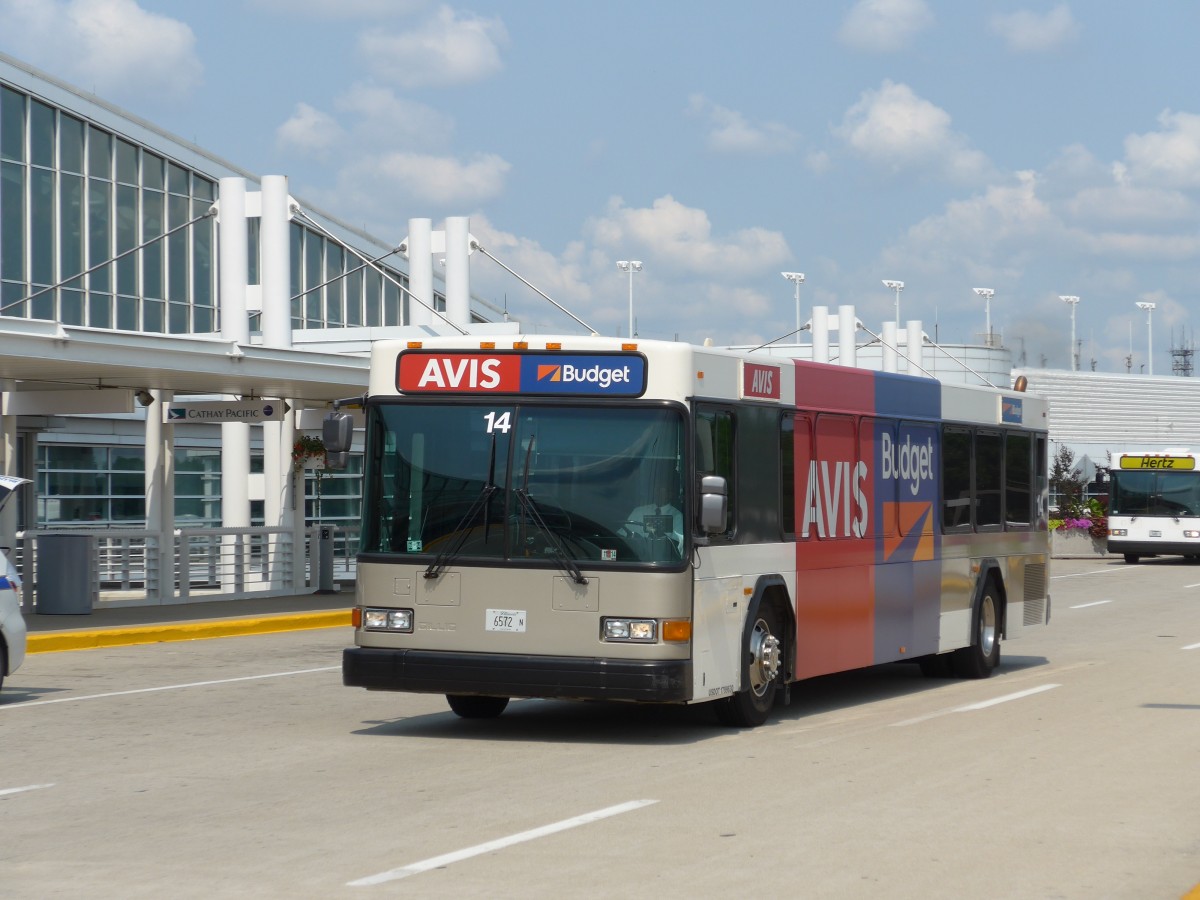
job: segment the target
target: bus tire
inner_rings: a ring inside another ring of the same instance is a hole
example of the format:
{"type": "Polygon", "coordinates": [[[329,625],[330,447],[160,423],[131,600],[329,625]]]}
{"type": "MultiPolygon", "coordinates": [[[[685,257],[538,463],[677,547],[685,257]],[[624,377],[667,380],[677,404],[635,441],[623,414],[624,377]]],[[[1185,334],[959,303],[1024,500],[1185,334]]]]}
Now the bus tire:
{"type": "Polygon", "coordinates": [[[1140,560],[1140,555],[1135,553],[1124,553],[1123,556],[1125,564],[1137,564],[1140,560]]]}
{"type": "Polygon", "coordinates": [[[453,712],[460,717],[468,719],[479,719],[496,718],[504,711],[510,698],[504,697],[447,694],[446,698],[453,712]]]}
{"type": "Polygon", "coordinates": [[[742,679],[745,689],[716,702],[716,713],[720,723],[734,727],[753,727],[763,724],[767,719],[773,706],[782,671],[783,647],[779,614],[773,605],[761,605],[747,634],[743,648],[742,679]]]}
{"type": "Polygon", "coordinates": [[[951,652],[954,673],[963,678],[981,679],[989,677],[999,664],[1000,658],[1000,605],[999,592],[994,578],[988,577],[973,615],[972,645],[951,652]]]}

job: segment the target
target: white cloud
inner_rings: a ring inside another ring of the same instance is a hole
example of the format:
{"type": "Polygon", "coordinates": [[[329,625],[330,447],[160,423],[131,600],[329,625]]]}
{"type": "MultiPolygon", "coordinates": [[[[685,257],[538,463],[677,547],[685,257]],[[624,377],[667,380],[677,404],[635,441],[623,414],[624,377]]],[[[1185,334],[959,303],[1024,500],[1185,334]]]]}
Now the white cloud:
{"type": "Polygon", "coordinates": [[[344,135],[340,125],[330,116],[306,103],[301,102],[297,104],[292,116],[276,130],[276,144],[282,150],[319,159],[327,159],[344,135]]]}
{"type": "Polygon", "coordinates": [[[53,68],[60,75],[98,93],[165,102],[181,98],[202,83],[202,66],[195,50],[195,36],[187,23],[144,9],[133,0],[0,0],[0,19],[4,21],[5,42],[32,63],[53,68]]]}
{"type": "Polygon", "coordinates": [[[885,80],[878,91],[865,91],[859,101],[846,112],[842,124],[834,130],[857,153],[876,164],[895,172],[905,169],[937,170],[951,180],[967,180],[978,178],[990,168],[985,155],[971,147],[967,138],[951,129],[951,116],[944,110],[918,96],[906,85],[885,80]]]}
{"type": "Polygon", "coordinates": [[[376,28],[365,32],[359,37],[359,47],[367,62],[379,76],[406,88],[430,86],[438,87],[479,81],[499,72],[503,67],[500,50],[507,42],[507,32],[501,20],[456,13],[443,5],[435,15],[416,29],[395,33],[376,28]]]}
{"type": "Polygon", "coordinates": [[[688,113],[706,119],[709,127],[707,143],[710,149],[720,153],[739,154],[775,154],[791,150],[799,137],[797,133],[781,123],[770,122],[755,124],[749,123],[741,113],[716,104],[698,93],[689,99],[688,113]]]}
{"type": "Polygon", "coordinates": [[[374,143],[392,146],[421,147],[443,147],[454,134],[454,122],[453,118],[433,108],[397,95],[389,88],[359,82],[336,99],[337,108],[355,118],[354,130],[357,135],[374,143]]]}
{"type": "Polygon", "coordinates": [[[596,245],[618,253],[635,253],[689,274],[726,276],[755,273],[783,263],[792,257],[784,237],[780,233],[757,227],[738,230],[726,235],[714,235],[707,215],[703,210],[687,207],[668,195],[655,200],[650,208],[629,208],[618,198],[612,198],[604,215],[588,222],[585,228],[596,245]]]}
{"type": "Polygon", "coordinates": [[[1163,112],[1158,118],[1163,130],[1140,135],[1130,135],[1124,141],[1129,174],[1136,180],[1167,187],[1190,188],[1200,187],[1200,114],[1163,112]]]}
{"type": "Polygon", "coordinates": [[[276,12],[290,16],[308,15],[317,18],[334,18],[369,17],[374,18],[407,14],[428,6],[428,0],[250,0],[250,5],[272,12],[276,12]]]}
{"type": "Polygon", "coordinates": [[[1175,223],[1195,219],[1196,207],[1183,192],[1153,188],[1140,188],[1127,184],[1116,185],[1091,187],[1080,190],[1066,205],[1066,209],[1073,218],[1081,223],[1112,222],[1135,223],[1175,223]]]}
{"type": "Polygon", "coordinates": [[[916,34],[933,24],[935,18],[924,0],[859,0],[846,16],[839,32],[839,38],[847,45],[863,50],[875,52],[888,52],[904,48],[916,34]]]}
{"type": "Polygon", "coordinates": [[[1023,10],[1008,14],[996,14],[990,20],[991,30],[1002,38],[1012,52],[1046,52],[1056,49],[1077,37],[1080,30],[1068,7],[1063,4],[1044,14],[1023,10]]]}
{"type": "Polygon", "coordinates": [[[502,192],[510,164],[495,154],[479,154],[467,161],[446,157],[404,152],[391,152],[363,157],[345,167],[339,175],[339,183],[353,192],[352,196],[372,209],[394,204],[415,205],[438,205],[442,207],[464,207],[492,199],[502,192]]]}

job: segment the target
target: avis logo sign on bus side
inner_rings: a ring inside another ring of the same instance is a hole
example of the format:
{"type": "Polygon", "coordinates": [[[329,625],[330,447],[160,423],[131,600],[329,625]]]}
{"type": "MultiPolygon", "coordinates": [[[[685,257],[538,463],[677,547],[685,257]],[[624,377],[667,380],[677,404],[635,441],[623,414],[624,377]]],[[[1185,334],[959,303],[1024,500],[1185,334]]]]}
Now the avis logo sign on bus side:
{"type": "Polygon", "coordinates": [[[744,362],[743,367],[743,396],[751,398],[780,399],[780,367],[744,362]]]}

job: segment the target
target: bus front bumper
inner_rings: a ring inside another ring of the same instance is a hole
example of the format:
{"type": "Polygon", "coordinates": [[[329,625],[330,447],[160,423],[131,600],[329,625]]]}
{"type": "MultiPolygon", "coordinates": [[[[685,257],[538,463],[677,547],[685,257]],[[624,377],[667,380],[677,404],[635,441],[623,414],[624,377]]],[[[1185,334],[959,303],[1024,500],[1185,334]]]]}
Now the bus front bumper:
{"type": "Polygon", "coordinates": [[[343,685],[376,690],[517,697],[630,701],[661,703],[683,702],[691,698],[692,673],[690,660],[640,660],[519,655],[354,647],[343,650],[343,685]]]}

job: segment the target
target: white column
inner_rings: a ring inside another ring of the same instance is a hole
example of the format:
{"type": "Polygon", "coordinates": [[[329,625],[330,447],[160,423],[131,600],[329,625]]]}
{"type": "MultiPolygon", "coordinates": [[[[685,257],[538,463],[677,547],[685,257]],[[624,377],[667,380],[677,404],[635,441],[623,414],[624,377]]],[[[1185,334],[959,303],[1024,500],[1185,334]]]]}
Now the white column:
{"type": "Polygon", "coordinates": [[[414,218],[409,220],[408,246],[407,250],[409,271],[409,289],[411,294],[429,307],[423,306],[411,297],[407,297],[410,315],[406,325],[432,325],[433,317],[430,310],[433,306],[432,229],[431,219],[426,218],[414,218]]]}
{"type": "Polygon", "coordinates": [[[890,320],[883,323],[882,328],[882,372],[898,373],[898,353],[897,346],[898,332],[895,322],[890,320]]]}
{"type": "Polygon", "coordinates": [[[262,301],[262,333],[264,346],[287,348],[292,347],[292,332],[290,269],[288,177],[275,175],[263,177],[261,188],[260,251],[260,274],[262,301]]]}
{"type": "MultiPolygon", "coordinates": [[[[13,415],[2,415],[0,419],[0,473],[12,476],[21,476],[17,463],[17,417],[13,415]]],[[[0,546],[16,549],[15,540],[17,525],[17,504],[15,498],[8,503],[0,514],[0,546]]],[[[1,379],[0,384],[0,391],[11,393],[16,392],[17,386],[15,379],[1,379]]],[[[36,521],[36,517],[31,517],[31,521],[36,521]]]]}
{"type": "Polygon", "coordinates": [[[813,306],[812,311],[812,358],[814,362],[829,363],[829,330],[828,326],[829,312],[827,306],[813,306]]]}
{"type": "Polygon", "coordinates": [[[447,316],[451,322],[464,328],[470,327],[469,285],[469,217],[447,217],[445,224],[446,265],[445,280],[446,288],[447,316]]]}
{"type": "Polygon", "coordinates": [[[249,327],[246,302],[246,287],[248,272],[245,180],[237,177],[220,178],[218,213],[218,253],[221,323],[221,335],[224,340],[249,343],[249,327]]]}
{"type": "Polygon", "coordinates": [[[920,320],[907,320],[907,329],[906,356],[908,360],[908,371],[910,375],[924,376],[924,372],[919,367],[924,367],[923,350],[923,335],[922,324],[920,320]]]}
{"type": "Polygon", "coordinates": [[[174,595],[175,562],[174,529],[174,493],[173,426],[164,425],[164,409],[173,399],[173,391],[151,390],[152,402],[145,409],[145,430],[144,491],[146,530],[155,534],[157,550],[146,555],[147,579],[146,587],[148,600],[161,603],[174,595]]]}
{"type": "MultiPolygon", "coordinates": [[[[302,472],[289,475],[287,489],[285,493],[284,512],[294,536],[292,556],[291,589],[300,593],[306,589],[306,545],[304,476],[302,472]]],[[[295,409],[285,420],[284,435],[288,449],[292,446],[299,430],[297,426],[301,413],[301,409],[295,409]]]]}
{"type": "Polygon", "coordinates": [[[838,340],[839,350],[838,363],[843,366],[856,367],[857,363],[856,356],[857,341],[855,307],[851,305],[839,305],[838,310],[838,340]]]}

